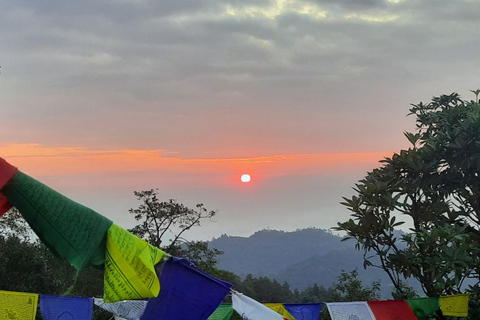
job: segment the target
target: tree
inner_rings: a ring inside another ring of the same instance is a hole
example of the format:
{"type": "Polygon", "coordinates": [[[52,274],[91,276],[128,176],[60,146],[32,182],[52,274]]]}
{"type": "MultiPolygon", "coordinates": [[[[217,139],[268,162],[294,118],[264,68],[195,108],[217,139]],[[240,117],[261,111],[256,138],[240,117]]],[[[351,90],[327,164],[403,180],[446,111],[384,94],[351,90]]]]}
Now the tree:
{"type": "Polygon", "coordinates": [[[379,281],[374,281],[370,287],[364,287],[362,281],[358,277],[358,271],[355,269],[350,272],[350,273],[343,270],[341,274],[338,278],[336,283],[331,287],[334,291],[332,298],[333,301],[363,301],[380,300],[380,293],[379,295],[381,285],[379,281]]]}
{"type": "MultiPolygon", "coordinates": [[[[323,301],[333,301],[337,302],[341,301],[345,302],[356,301],[363,301],[380,300],[380,281],[374,281],[370,287],[365,287],[362,281],[358,277],[359,272],[355,269],[350,272],[343,270],[337,280],[330,288],[326,290],[327,296],[323,299],[317,300],[314,302],[323,301]]],[[[320,318],[322,320],[330,320],[331,318],[327,308],[326,307],[321,309],[320,318]]],[[[322,291],[326,291],[323,287],[322,291]]]]}
{"type": "Polygon", "coordinates": [[[466,278],[478,278],[480,242],[480,105],[474,101],[463,101],[457,93],[433,98],[429,104],[420,103],[411,107],[410,114],[416,116],[417,133],[404,132],[412,146],[381,161],[382,166],[367,173],[366,177],[355,184],[354,190],[356,194],[349,198],[344,197],[342,204],[352,211],[352,218],[339,224],[335,229],[347,233],[346,239],[356,239],[356,249],[364,251],[365,267],[379,267],[387,273],[395,287],[397,296],[407,297],[413,293],[404,286],[404,278],[414,277],[419,280],[425,293],[430,297],[460,292],[466,278]],[[411,224],[410,233],[400,235],[395,229],[408,220],[411,224]]]}
{"type": "Polygon", "coordinates": [[[13,237],[17,238],[22,241],[32,241],[37,239],[35,234],[31,230],[28,224],[20,213],[17,209],[13,207],[4,214],[0,219],[0,237],[8,238],[13,237]]]}
{"type": "Polygon", "coordinates": [[[222,253],[220,250],[208,248],[208,243],[204,241],[188,241],[182,236],[185,232],[196,226],[200,226],[200,221],[206,219],[211,219],[216,215],[216,211],[208,211],[203,204],[197,204],[195,209],[189,208],[173,199],[166,202],[161,202],[158,198],[156,190],[151,189],[146,191],[134,192],[135,196],[143,203],[136,209],[130,209],[129,212],[134,215],[136,220],[142,222],[128,231],[147,241],[151,244],[165,251],[171,255],[186,258],[203,270],[207,272],[214,272],[217,262],[216,257],[222,253]]]}

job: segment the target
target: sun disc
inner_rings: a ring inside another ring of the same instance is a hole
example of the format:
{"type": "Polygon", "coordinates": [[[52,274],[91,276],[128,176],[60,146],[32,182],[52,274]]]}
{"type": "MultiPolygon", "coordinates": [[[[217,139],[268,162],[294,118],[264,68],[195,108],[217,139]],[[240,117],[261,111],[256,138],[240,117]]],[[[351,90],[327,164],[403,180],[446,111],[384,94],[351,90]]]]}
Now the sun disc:
{"type": "Polygon", "coordinates": [[[241,181],[244,183],[250,182],[251,178],[252,177],[248,174],[243,174],[241,177],[241,181]]]}

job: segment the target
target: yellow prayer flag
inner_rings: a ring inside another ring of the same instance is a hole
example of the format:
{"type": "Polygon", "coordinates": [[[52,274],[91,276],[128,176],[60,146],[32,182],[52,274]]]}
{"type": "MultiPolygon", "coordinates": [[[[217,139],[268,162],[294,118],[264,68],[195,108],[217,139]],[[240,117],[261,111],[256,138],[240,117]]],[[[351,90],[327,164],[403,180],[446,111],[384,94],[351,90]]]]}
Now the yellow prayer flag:
{"type": "Polygon", "coordinates": [[[468,312],[469,294],[457,294],[459,295],[445,296],[440,297],[440,307],[443,315],[447,316],[466,317],[468,316],[468,312]]]}
{"type": "Polygon", "coordinates": [[[5,291],[0,290],[0,320],[22,319],[23,320],[34,320],[36,315],[37,310],[38,298],[38,294],[30,293],[15,292],[5,291]]]}
{"type": "Polygon", "coordinates": [[[291,320],[295,320],[295,319],[285,308],[282,303],[265,303],[264,305],[273,310],[281,315],[285,318],[291,320]]]}
{"type": "Polygon", "coordinates": [[[166,253],[132,234],[126,230],[114,224],[112,224],[107,233],[105,260],[104,289],[104,301],[109,303],[124,300],[131,300],[155,297],[159,294],[160,288],[160,284],[153,265],[158,263],[166,253]]]}

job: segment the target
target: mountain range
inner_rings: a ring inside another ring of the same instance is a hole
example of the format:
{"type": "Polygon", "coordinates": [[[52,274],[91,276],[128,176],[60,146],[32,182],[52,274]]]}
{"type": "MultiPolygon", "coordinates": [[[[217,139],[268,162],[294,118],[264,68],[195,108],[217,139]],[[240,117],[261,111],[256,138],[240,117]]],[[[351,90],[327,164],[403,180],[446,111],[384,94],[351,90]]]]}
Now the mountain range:
{"type": "MultiPolygon", "coordinates": [[[[363,269],[363,252],[354,248],[354,240],[342,241],[342,237],[333,234],[327,230],[311,228],[289,232],[274,230],[261,230],[248,237],[243,237],[223,235],[211,241],[209,247],[218,249],[224,252],[219,258],[218,268],[233,272],[242,277],[250,274],[255,277],[267,277],[271,279],[275,279],[281,283],[287,282],[291,289],[303,290],[315,284],[323,286],[327,288],[336,282],[342,271],[350,272],[356,268],[359,274],[358,278],[363,281],[364,286],[370,286],[373,281],[381,281],[381,294],[383,298],[391,298],[392,285],[387,275],[383,270],[376,268],[363,269]]],[[[413,283],[413,287],[419,287],[413,283]]]]}

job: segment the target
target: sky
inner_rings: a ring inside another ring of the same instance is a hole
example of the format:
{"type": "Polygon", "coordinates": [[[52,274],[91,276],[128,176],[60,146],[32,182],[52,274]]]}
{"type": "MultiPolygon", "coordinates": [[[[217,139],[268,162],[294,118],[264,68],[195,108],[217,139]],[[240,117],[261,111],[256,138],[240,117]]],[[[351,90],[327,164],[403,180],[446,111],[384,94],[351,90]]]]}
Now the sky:
{"type": "Polygon", "coordinates": [[[402,132],[415,130],[415,119],[407,116],[410,104],[429,101],[434,96],[458,92],[463,99],[471,100],[475,95],[469,91],[479,88],[480,43],[478,39],[480,0],[277,0],[210,0],[20,1],[0,0],[0,156],[24,172],[69,197],[99,212],[127,229],[137,223],[128,211],[141,205],[132,192],[157,188],[160,200],[174,199],[190,207],[200,203],[218,214],[185,236],[193,240],[209,240],[220,235],[247,236],[261,229],[293,230],[311,227],[328,229],[349,218],[349,211],[339,204],[343,197],[353,195],[352,186],[369,171],[381,165],[378,161],[410,146],[402,132]],[[252,175],[251,183],[241,183],[240,177],[244,172],[252,175]]]}

